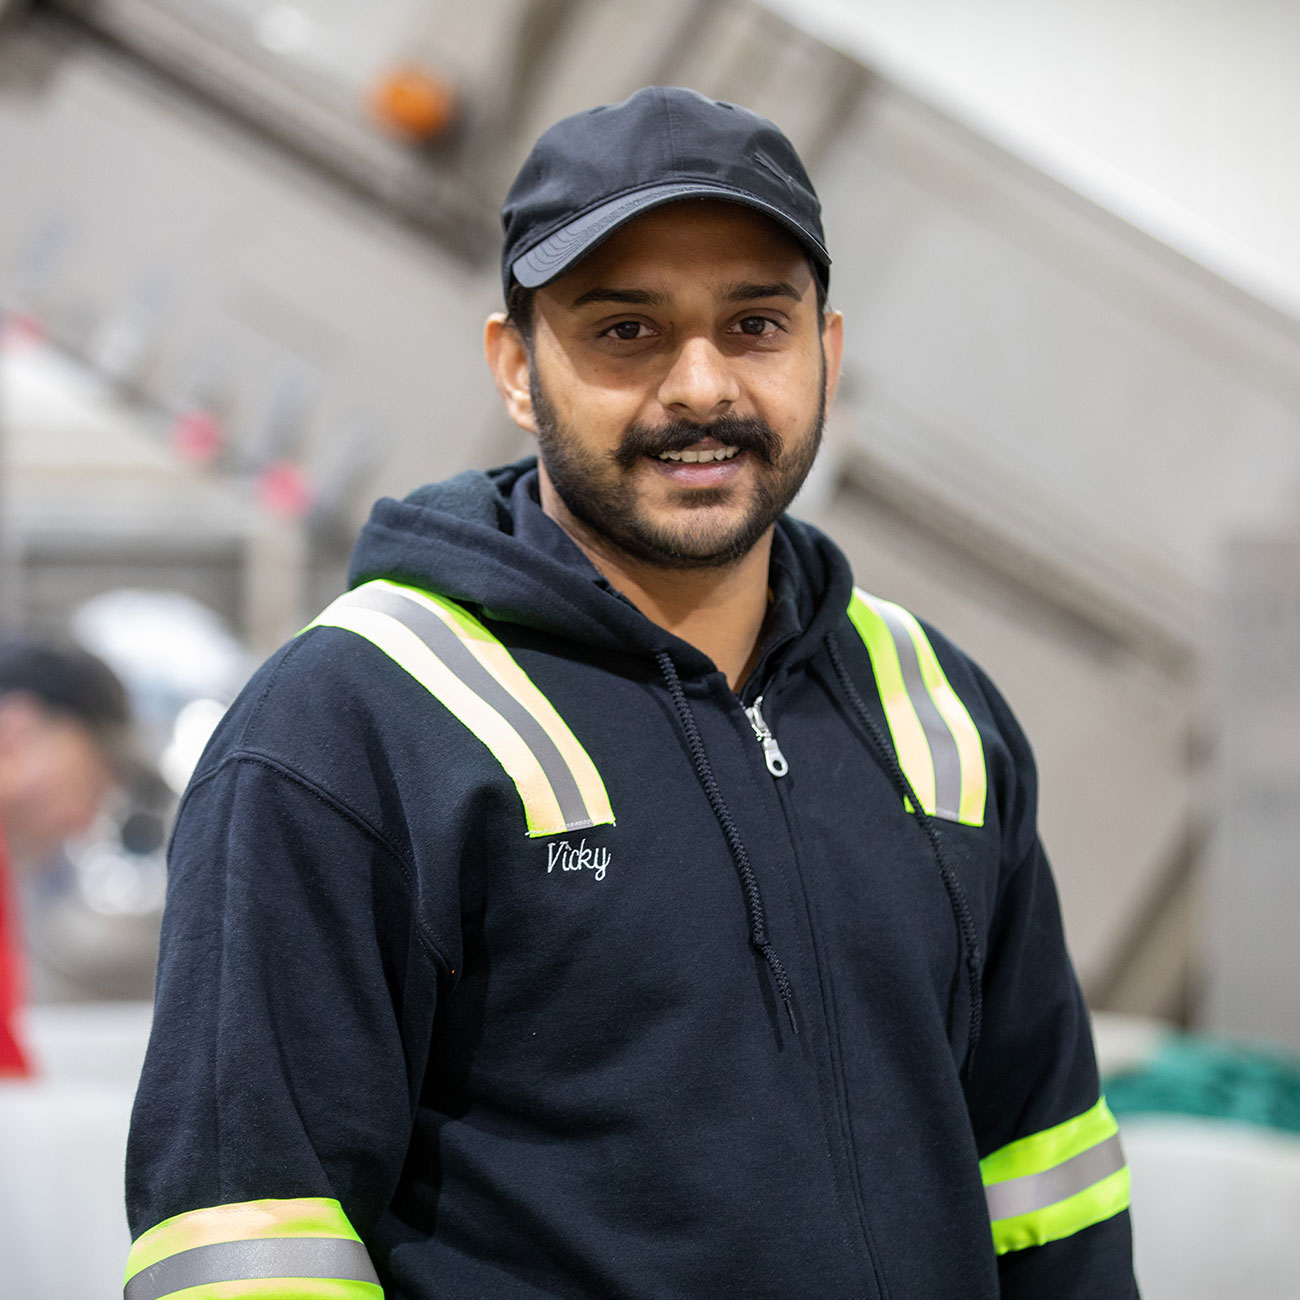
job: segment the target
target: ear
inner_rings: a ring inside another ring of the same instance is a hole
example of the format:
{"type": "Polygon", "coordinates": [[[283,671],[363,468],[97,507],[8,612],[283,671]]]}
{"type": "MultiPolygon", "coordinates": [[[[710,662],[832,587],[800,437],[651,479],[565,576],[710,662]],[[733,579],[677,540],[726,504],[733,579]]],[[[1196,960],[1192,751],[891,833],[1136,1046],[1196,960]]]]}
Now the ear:
{"type": "Polygon", "coordinates": [[[531,396],[528,349],[517,327],[508,321],[505,313],[497,312],[488,317],[485,329],[484,342],[487,360],[499,393],[510,417],[521,428],[531,433],[537,433],[531,396]]]}
{"type": "Polygon", "coordinates": [[[828,410],[833,403],[838,386],[843,354],[843,317],[841,312],[827,310],[824,316],[822,327],[822,341],[826,363],[826,405],[828,410]]]}

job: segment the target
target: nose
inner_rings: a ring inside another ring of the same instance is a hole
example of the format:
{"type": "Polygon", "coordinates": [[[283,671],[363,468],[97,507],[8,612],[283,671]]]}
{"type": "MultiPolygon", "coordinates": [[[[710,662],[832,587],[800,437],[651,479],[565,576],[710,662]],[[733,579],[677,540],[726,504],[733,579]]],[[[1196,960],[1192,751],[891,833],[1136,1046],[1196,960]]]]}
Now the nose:
{"type": "Polygon", "coordinates": [[[702,423],[727,413],[740,396],[739,384],[725,357],[709,337],[693,336],[686,340],[676,354],[660,385],[658,396],[663,408],[678,417],[702,423]]]}

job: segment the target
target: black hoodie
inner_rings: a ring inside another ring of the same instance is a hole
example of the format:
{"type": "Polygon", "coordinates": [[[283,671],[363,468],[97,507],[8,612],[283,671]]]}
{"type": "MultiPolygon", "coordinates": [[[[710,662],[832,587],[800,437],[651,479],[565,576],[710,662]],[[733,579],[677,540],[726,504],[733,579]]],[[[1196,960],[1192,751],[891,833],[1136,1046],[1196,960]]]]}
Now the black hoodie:
{"type": "MultiPolygon", "coordinates": [[[[526,833],[521,791],[496,749],[389,653],[326,616],[268,661],[227,715],[194,776],[174,832],[155,1025],[134,1114],[126,1181],[134,1250],[127,1296],[148,1300],[206,1280],[278,1276],[286,1235],[300,1258],[336,1230],[274,1227],[305,1206],[363,1241],[386,1296],[428,1300],[700,1297],[1119,1300],[1134,1295],[1125,1179],[1104,1162],[1116,1144],[1098,1087],[1085,1011],[1063,945],[1054,887],[1035,832],[1035,774],[1028,745],[1000,696],[970,660],[927,627],[939,666],[978,730],[988,782],[982,825],[916,812],[865,643],[846,615],[853,585],[844,556],[820,533],[785,517],[777,524],[763,656],[739,699],[706,655],[650,622],[610,586],[536,504],[536,471],[526,462],[379,502],[356,550],[351,583],[363,593],[402,583],[456,601],[532,681],[598,772],[611,814],[526,833]],[[759,699],[772,740],[765,751],[746,708],[759,699]],[[273,1252],[232,1265],[234,1244],[273,1252]],[[995,1204],[1018,1215],[991,1232],[995,1204]]],[[[289,1281],[247,1292],[263,1299],[378,1296],[373,1284],[289,1281]]],[[[321,1259],[300,1276],[365,1277],[321,1259]]]]}

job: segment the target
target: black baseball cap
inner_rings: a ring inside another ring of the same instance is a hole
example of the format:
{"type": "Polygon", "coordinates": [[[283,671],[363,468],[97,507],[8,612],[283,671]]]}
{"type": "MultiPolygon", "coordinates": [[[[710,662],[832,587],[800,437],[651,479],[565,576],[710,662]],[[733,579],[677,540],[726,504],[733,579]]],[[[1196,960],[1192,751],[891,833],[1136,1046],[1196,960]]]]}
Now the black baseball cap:
{"type": "Polygon", "coordinates": [[[772,122],[746,109],[681,87],[647,87],[618,104],[596,107],[561,120],[540,136],[511,187],[501,213],[505,236],[502,266],[503,286],[508,297],[513,280],[529,290],[552,282],[629,220],[655,207],[692,197],[731,201],[764,213],[786,229],[804,248],[824,289],[829,283],[830,257],[825,247],[818,197],[793,145],[772,122]]]}

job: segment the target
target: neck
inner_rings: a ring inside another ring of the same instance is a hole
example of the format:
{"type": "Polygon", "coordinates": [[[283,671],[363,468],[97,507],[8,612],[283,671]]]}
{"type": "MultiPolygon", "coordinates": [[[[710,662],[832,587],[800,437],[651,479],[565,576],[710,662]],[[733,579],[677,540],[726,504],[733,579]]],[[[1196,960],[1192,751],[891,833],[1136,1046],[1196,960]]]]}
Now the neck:
{"type": "Polygon", "coordinates": [[[560,525],[602,574],[650,620],[705,653],[724,674],[733,691],[739,691],[758,658],[760,632],[767,612],[772,532],[770,528],[739,561],[718,568],[672,569],[638,560],[606,542],[568,511],[545,475],[540,476],[542,509],[560,525]]]}

